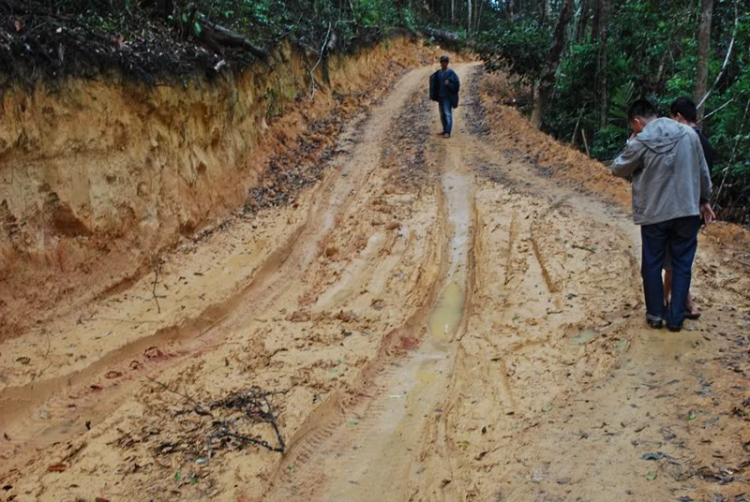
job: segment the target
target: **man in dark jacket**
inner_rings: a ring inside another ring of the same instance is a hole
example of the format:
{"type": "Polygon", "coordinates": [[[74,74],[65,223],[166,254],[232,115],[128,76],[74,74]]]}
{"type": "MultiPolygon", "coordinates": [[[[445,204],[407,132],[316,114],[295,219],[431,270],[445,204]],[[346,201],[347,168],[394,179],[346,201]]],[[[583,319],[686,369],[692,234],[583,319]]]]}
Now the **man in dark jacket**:
{"type": "Polygon", "coordinates": [[[434,73],[430,78],[430,99],[434,101],[438,102],[440,115],[443,128],[442,136],[446,138],[450,137],[453,125],[452,110],[458,107],[458,98],[460,87],[460,82],[458,76],[453,70],[448,68],[449,62],[449,58],[446,54],[440,57],[441,69],[434,73]]]}
{"type": "MultiPolygon", "coordinates": [[[[670,111],[671,118],[682,124],[690,126],[697,133],[700,140],[706,162],[711,173],[712,171],[714,162],[715,152],[707,137],[702,132],[697,123],[697,109],[692,100],[686,97],[682,97],[677,99],[671,104],[670,111]]],[[[672,275],[672,268],[671,261],[668,252],[664,262],[664,281],[665,299],[669,302],[671,289],[672,275]]],[[[690,294],[688,294],[686,305],[686,318],[691,319],[698,319],[701,315],[690,294]]],[[[713,211],[707,212],[708,217],[704,220],[706,224],[711,223],[715,218],[713,211]]]]}
{"type": "Polygon", "coordinates": [[[650,327],[661,328],[664,320],[671,331],[678,331],[682,329],[693,261],[697,247],[697,238],[701,213],[705,217],[710,208],[707,202],[711,192],[711,179],[698,135],[693,129],[668,118],[657,118],[654,107],[647,100],[638,100],[628,108],[628,117],[633,133],[624,150],[614,161],[611,172],[616,176],[633,178],[632,193],[634,222],[641,226],[642,244],[642,273],[647,312],[646,319],[650,327]],[[673,276],[670,307],[665,309],[662,276],[664,257],[668,248],[671,257],[673,276]]]}

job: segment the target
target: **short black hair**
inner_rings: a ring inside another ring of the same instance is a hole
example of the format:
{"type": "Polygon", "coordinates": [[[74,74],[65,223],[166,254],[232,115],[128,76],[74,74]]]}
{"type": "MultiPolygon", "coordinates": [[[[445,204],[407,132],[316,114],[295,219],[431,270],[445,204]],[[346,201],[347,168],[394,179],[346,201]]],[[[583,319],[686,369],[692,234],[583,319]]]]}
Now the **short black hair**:
{"type": "Polygon", "coordinates": [[[655,108],[648,100],[644,99],[638,99],[632,103],[629,107],[627,112],[628,120],[631,121],[636,117],[640,117],[647,118],[656,117],[657,113],[655,108]]]}
{"type": "Polygon", "coordinates": [[[697,122],[697,109],[695,104],[689,97],[680,97],[673,102],[670,107],[671,116],[675,116],[678,114],[690,122],[697,122]]]}

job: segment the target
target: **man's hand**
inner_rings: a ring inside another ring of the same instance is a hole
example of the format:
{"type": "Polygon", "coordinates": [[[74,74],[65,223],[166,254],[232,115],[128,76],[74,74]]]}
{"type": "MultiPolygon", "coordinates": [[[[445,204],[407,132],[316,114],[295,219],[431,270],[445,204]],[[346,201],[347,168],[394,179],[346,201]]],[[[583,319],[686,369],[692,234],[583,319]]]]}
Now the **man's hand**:
{"type": "Polygon", "coordinates": [[[715,221],[716,220],[716,216],[709,202],[701,203],[700,209],[700,213],[706,224],[707,225],[715,221]]]}

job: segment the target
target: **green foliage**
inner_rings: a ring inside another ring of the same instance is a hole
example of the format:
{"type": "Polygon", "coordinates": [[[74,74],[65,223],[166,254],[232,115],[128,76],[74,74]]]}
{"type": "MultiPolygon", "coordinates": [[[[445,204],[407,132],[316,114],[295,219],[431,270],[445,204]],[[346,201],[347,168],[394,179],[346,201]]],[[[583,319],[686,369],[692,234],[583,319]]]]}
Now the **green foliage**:
{"type": "MultiPolygon", "coordinates": [[[[570,30],[568,46],[559,65],[555,90],[543,122],[544,129],[563,140],[570,141],[576,130],[576,143],[583,148],[581,130],[585,131],[592,155],[604,161],[613,159],[621,149],[629,133],[625,112],[629,103],[637,97],[646,97],[653,101],[662,115],[668,115],[671,102],[681,96],[692,97],[695,83],[697,60],[697,37],[701,2],[668,2],[652,0],[608,0],[611,8],[608,26],[607,59],[606,70],[600,69],[601,42],[590,35],[593,18],[586,24],[588,33],[574,33],[581,19],[575,19],[570,30]],[[606,123],[601,127],[601,85],[606,71],[606,123]]],[[[706,103],[706,118],[701,126],[718,152],[714,173],[716,187],[722,187],[718,201],[724,217],[750,224],[750,51],[750,14],[740,1],[739,27],[730,64],[706,103]]],[[[479,34],[477,49],[490,71],[502,70],[531,84],[538,80],[549,46],[549,27],[539,26],[536,16],[536,3],[531,2],[511,20],[501,13],[495,13],[500,19],[497,27],[479,34]]],[[[734,0],[715,0],[708,82],[710,88],[720,72],[734,27],[734,0]]]]}
{"type": "Polygon", "coordinates": [[[502,70],[513,76],[519,77],[524,83],[532,83],[539,78],[543,70],[546,59],[546,55],[551,39],[551,32],[547,26],[539,26],[536,21],[521,20],[520,22],[503,22],[494,29],[480,34],[476,46],[479,55],[485,62],[486,68],[490,71],[502,70]]]}

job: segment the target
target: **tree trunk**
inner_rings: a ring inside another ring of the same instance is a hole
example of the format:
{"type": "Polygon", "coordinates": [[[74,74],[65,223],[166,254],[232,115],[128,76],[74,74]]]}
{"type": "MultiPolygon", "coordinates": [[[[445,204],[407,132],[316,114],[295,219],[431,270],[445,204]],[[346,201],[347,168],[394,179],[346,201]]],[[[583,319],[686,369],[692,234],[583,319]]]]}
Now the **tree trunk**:
{"type": "Polygon", "coordinates": [[[455,0],[451,0],[451,25],[454,26],[455,26],[455,0]]]}
{"type": "MultiPolygon", "coordinates": [[[[713,5],[713,0],[702,0],[701,14],[699,27],[698,40],[698,55],[696,71],[696,79],[694,93],[694,103],[701,103],[707,91],[708,69],[713,5]]],[[[698,109],[698,121],[703,117],[705,106],[701,105],[698,109]]]]}
{"type": "Polygon", "coordinates": [[[467,0],[467,36],[470,41],[472,38],[472,0],[467,0]]]}
{"type": "Polygon", "coordinates": [[[547,6],[548,0],[540,0],[539,5],[539,25],[542,26],[545,24],[547,15],[547,6]]]}
{"type": "Polygon", "coordinates": [[[532,114],[532,123],[540,129],[547,102],[555,85],[557,68],[565,45],[565,36],[568,25],[574,13],[574,0],[565,0],[563,4],[555,30],[544,71],[540,80],[537,99],[532,114]]]}
{"type": "Polygon", "coordinates": [[[594,9],[591,30],[591,42],[595,43],[598,39],[600,31],[600,15],[602,8],[602,2],[605,0],[594,0],[594,9]]]}
{"type": "Polygon", "coordinates": [[[600,129],[606,127],[608,116],[608,85],[607,70],[608,28],[609,0],[600,0],[599,27],[599,41],[600,43],[598,71],[599,76],[600,116],[600,121],[599,123],[600,129]]]}
{"type": "Polygon", "coordinates": [[[580,17],[576,29],[575,40],[577,43],[581,43],[586,35],[586,29],[588,24],[589,12],[589,0],[581,0],[581,8],[580,17]]]}
{"type": "Polygon", "coordinates": [[[483,7],[485,2],[485,0],[477,0],[477,13],[475,17],[474,32],[475,33],[479,32],[480,28],[481,19],[483,11],[483,7]]]}

